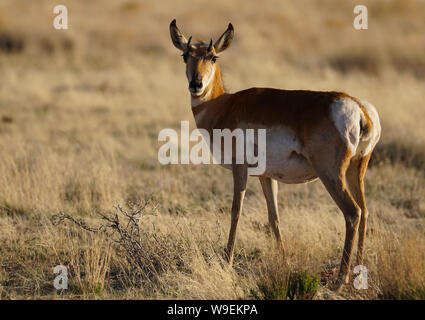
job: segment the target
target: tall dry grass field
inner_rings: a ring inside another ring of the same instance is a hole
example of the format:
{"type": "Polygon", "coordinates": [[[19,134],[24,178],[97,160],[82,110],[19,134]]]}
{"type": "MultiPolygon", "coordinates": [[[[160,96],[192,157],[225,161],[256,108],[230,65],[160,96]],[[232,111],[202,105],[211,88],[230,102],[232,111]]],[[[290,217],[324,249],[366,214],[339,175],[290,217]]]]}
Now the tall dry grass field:
{"type": "Polygon", "coordinates": [[[0,299],[73,299],[141,299],[164,298],[192,299],[285,298],[279,290],[287,285],[290,274],[303,273],[319,280],[318,298],[377,299],[425,299],[425,129],[423,125],[425,118],[425,2],[420,0],[362,1],[369,8],[369,30],[357,31],[353,27],[355,1],[241,1],[186,1],[122,0],[60,1],[68,7],[69,30],[55,30],[52,25],[55,0],[27,1],[0,0],[0,299]],[[230,172],[214,165],[160,165],[157,159],[159,131],[164,128],[179,128],[181,120],[189,120],[194,128],[183,62],[170,40],[168,25],[174,17],[184,33],[196,38],[217,39],[231,20],[235,28],[235,41],[219,60],[228,89],[232,92],[254,86],[263,86],[289,89],[340,90],[374,103],[381,117],[382,135],[366,174],[366,191],[370,216],[367,235],[365,264],[368,269],[368,290],[355,290],[351,284],[338,296],[330,294],[328,289],[341,255],[345,228],[343,216],[319,181],[303,185],[280,185],[279,200],[281,228],[288,257],[285,265],[275,253],[274,240],[268,226],[266,205],[258,179],[250,178],[244,207],[238,231],[234,268],[226,265],[223,253],[230,222],[232,183],[230,172]],[[123,241],[113,242],[109,233],[88,231],[68,219],[57,225],[52,223],[52,216],[61,212],[94,228],[105,221],[99,214],[127,218],[119,209],[132,213],[139,207],[126,209],[127,203],[143,203],[150,198],[138,224],[141,250],[133,256],[123,241]],[[53,286],[53,266],[66,265],[69,272],[69,290],[56,291],[53,286]]]}

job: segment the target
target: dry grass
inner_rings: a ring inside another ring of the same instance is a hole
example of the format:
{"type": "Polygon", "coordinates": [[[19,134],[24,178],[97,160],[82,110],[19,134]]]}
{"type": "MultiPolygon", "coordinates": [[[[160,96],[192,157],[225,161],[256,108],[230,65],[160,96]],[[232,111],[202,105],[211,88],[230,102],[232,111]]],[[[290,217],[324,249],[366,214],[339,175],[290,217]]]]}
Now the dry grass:
{"type": "Polygon", "coordinates": [[[267,5],[219,0],[213,2],[113,1],[64,1],[70,11],[70,30],[57,32],[51,25],[55,1],[19,2],[8,0],[0,3],[0,297],[4,299],[27,298],[90,299],[105,298],[148,299],[152,298],[213,299],[264,298],[264,283],[286,287],[289,274],[307,272],[321,279],[319,291],[326,289],[340,259],[344,233],[344,218],[319,182],[303,185],[280,185],[279,199],[281,227],[288,256],[288,264],[282,265],[274,249],[274,241],[267,224],[266,207],[258,181],[250,178],[243,215],[239,226],[235,267],[230,269],[224,262],[223,251],[229,226],[232,185],[230,172],[215,166],[161,166],[157,160],[157,132],[166,127],[178,128],[181,120],[193,121],[181,58],[169,40],[168,23],[175,17],[183,31],[202,38],[217,38],[230,20],[236,28],[236,39],[220,60],[227,85],[233,92],[253,85],[295,89],[342,90],[372,102],[380,112],[383,134],[367,174],[366,187],[370,216],[365,263],[369,270],[369,289],[360,292],[348,287],[342,296],[349,299],[402,298],[423,299],[425,287],[425,178],[425,127],[420,124],[425,118],[425,74],[423,1],[365,1],[369,8],[369,31],[355,31],[352,27],[354,1],[267,1],[267,5]],[[91,234],[70,223],[53,226],[50,217],[61,211],[95,226],[99,221],[98,211],[113,213],[114,205],[142,202],[149,197],[158,205],[156,215],[148,215],[139,223],[144,234],[145,256],[168,260],[153,278],[137,269],[122,247],[112,244],[105,235],[91,234]],[[53,267],[60,263],[69,267],[71,289],[60,292],[53,288],[53,267]]]}

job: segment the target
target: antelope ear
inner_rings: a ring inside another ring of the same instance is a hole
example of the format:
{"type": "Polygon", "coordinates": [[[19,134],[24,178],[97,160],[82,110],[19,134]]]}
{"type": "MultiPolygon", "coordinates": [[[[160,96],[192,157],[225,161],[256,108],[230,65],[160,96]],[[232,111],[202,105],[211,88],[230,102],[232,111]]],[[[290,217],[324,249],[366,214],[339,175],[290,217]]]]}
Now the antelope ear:
{"type": "Polygon", "coordinates": [[[234,33],[234,29],[231,23],[229,23],[227,30],[223,33],[219,39],[215,42],[214,47],[217,54],[223,51],[229,47],[233,39],[234,33]]]}
{"type": "Polygon", "coordinates": [[[185,37],[179,29],[176,24],[176,19],[174,19],[170,24],[170,33],[171,39],[173,43],[176,48],[182,51],[185,51],[187,47],[187,41],[185,37]]]}

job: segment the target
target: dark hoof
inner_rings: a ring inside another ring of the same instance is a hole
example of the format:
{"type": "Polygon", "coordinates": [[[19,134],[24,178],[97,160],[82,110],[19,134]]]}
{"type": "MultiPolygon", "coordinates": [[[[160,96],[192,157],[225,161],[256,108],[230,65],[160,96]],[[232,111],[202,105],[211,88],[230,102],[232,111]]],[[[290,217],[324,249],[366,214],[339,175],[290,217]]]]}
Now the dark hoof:
{"type": "Polygon", "coordinates": [[[336,293],[341,293],[344,287],[344,284],[341,282],[339,281],[333,285],[331,289],[336,293]]]}
{"type": "Polygon", "coordinates": [[[345,285],[348,284],[348,280],[346,281],[341,280],[343,279],[338,278],[334,284],[332,285],[331,290],[337,293],[341,293],[345,285]]]}

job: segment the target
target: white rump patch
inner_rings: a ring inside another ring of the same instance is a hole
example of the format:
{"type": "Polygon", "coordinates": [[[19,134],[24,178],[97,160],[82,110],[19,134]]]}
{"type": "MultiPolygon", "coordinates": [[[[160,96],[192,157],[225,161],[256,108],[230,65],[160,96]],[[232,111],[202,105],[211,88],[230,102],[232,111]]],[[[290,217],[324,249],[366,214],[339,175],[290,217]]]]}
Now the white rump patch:
{"type": "Polygon", "coordinates": [[[381,133],[381,127],[379,117],[377,112],[375,108],[372,104],[367,101],[363,100],[360,101],[364,107],[372,123],[373,128],[370,134],[370,136],[367,142],[368,142],[364,150],[362,151],[363,155],[366,155],[370,153],[376,145],[379,140],[381,133]]]}
{"type": "Polygon", "coordinates": [[[332,119],[336,127],[342,138],[346,143],[352,153],[355,154],[360,138],[360,128],[361,110],[356,102],[348,98],[344,98],[331,103],[331,111],[332,119]]]}

